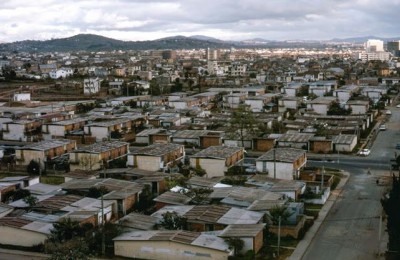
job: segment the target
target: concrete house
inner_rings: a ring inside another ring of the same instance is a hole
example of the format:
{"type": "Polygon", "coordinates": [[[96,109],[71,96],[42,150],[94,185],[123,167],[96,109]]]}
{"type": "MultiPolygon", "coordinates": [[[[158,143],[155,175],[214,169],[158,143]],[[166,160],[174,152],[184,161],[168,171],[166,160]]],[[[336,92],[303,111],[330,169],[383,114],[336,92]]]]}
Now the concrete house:
{"type": "Polygon", "coordinates": [[[206,177],[210,178],[215,177],[224,176],[226,171],[231,167],[241,161],[244,157],[244,148],[240,147],[218,146],[211,146],[191,156],[190,157],[190,165],[195,168],[200,167],[206,171],[206,177]]]}
{"type": "Polygon", "coordinates": [[[15,152],[17,165],[28,165],[32,159],[42,165],[40,166],[44,168],[44,164],[46,161],[50,161],[57,157],[59,157],[72,151],[76,149],[76,142],[72,140],[64,139],[57,139],[53,140],[43,141],[37,143],[26,145],[20,148],[17,148],[15,152]]]}
{"type": "Polygon", "coordinates": [[[331,91],[336,90],[337,86],[337,82],[334,80],[330,81],[319,81],[313,82],[309,84],[309,92],[310,94],[314,94],[319,97],[323,97],[323,96],[331,91]]]}
{"type": "Polygon", "coordinates": [[[305,150],[289,148],[276,148],[269,151],[264,154],[256,159],[256,168],[258,172],[262,172],[267,173],[272,178],[291,180],[295,180],[299,178],[300,170],[302,168],[306,165],[307,159],[306,152],[305,150]]]}
{"type": "Polygon", "coordinates": [[[338,89],[333,91],[333,96],[335,96],[341,104],[342,103],[347,102],[353,95],[355,93],[359,91],[360,87],[357,85],[345,85],[338,89]]]}
{"type": "Polygon", "coordinates": [[[313,138],[314,134],[304,133],[285,133],[280,136],[277,140],[277,146],[280,147],[287,147],[301,149],[308,151],[309,149],[309,144],[311,139],[313,138]]]}
{"type": "Polygon", "coordinates": [[[237,253],[244,253],[251,250],[257,254],[263,245],[264,229],[266,224],[233,224],[228,226],[217,236],[224,238],[236,238],[241,239],[244,243],[242,250],[237,253]]]}
{"type": "Polygon", "coordinates": [[[300,106],[302,101],[301,98],[297,97],[287,96],[285,97],[284,97],[277,102],[279,102],[279,106],[285,108],[285,110],[288,109],[298,109],[300,106]]]}
{"type": "Polygon", "coordinates": [[[37,141],[41,139],[41,124],[39,121],[23,120],[18,120],[20,121],[6,122],[2,123],[3,136],[3,140],[15,141],[32,142],[37,141]]]}
{"type": "Polygon", "coordinates": [[[371,99],[375,105],[379,100],[380,100],[382,96],[387,94],[387,87],[385,86],[367,86],[361,88],[361,94],[371,99]]]}
{"type": "Polygon", "coordinates": [[[184,216],[187,220],[188,230],[199,232],[210,231],[215,231],[222,230],[229,225],[234,224],[262,224],[264,213],[256,212],[224,205],[185,205],[183,206],[166,206],[152,214],[153,217],[157,217],[161,221],[163,214],[167,212],[176,212],[180,216],[184,216]]]}
{"type": "Polygon", "coordinates": [[[336,97],[331,97],[327,96],[325,97],[321,96],[323,97],[319,97],[309,102],[308,101],[307,108],[308,110],[312,110],[317,113],[323,115],[327,115],[327,113],[332,103],[336,101],[336,97]]]}
{"type": "Polygon", "coordinates": [[[83,83],[84,88],[83,92],[85,95],[89,95],[96,94],[100,91],[100,86],[101,80],[98,78],[92,78],[88,79],[85,79],[83,83]]]}
{"type": "Polygon", "coordinates": [[[74,119],[66,120],[47,123],[42,124],[42,136],[44,140],[50,140],[56,138],[65,138],[67,134],[68,134],[75,131],[83,130],[84,127],[88,119],[82,118],[76,118],[74,119]]]}
{"type": "Polygon", "coordinates": [[[249,106],[250,106],[250,110],[254,112],[260,112],[264,111],[264,108],[267,103],[271,102],[273,96],[269,94],[264,94],[266,95],[257,96],[253,96],[247,97],[244,101],[245,104],[249,106]]]}
{"type": "Polygon", "coordinates": [[[302,83],[292,82],[283,87],[283,91],[287,96],[292,97],[296,97],[299,92],[300,92],[302,85],[302,83]]]}
{"type": "Polygon", "coordinates": [[[149,128],[151,129],[146,129],[136,134],[135,139],[135,143],[145,144],[149,145],[155,143],[169,143],[170,141],[170,137],[172,134],[166,130],[162,128],[149,128]]]}
{"type": "Polygon", "coordinates": [[[343,134],[344,135],[340,135],[334,136],[332,141],[334,146],[334,150],[340,152],[352,152],[355,147],[357,144],[358,140],[357,135],[353,135],[343,134]]]}
{"type": "Polygon", "coordinates": [[[97,141],[109,140],[109,139],[113,138],[112,134],[116,134],[124,136],[136,131],[136,127],[141,126],[144,122],[144,117],[141,115],[136,115],[132,117],[124,117],[108,120],[93,122],[84,126],[84,133],[91,136],[95,137],[97,141]]]}
{"type": "Polygon", "coordinates": [[[0,219],[0,244],[5,245],[9,245],[27,247],[31,247],[39,244],[44,242],[47,238],[50,233],[50,231],[53,227],[53,223],[44,222],[39,220],[35,221],[20,217],[4,217],[0,219]]]}
{"type": "Polygon", "coordinates": [[[240,104],[242,104],[244,103],[247,96],[247,94],[243,93],[232,93],[234,94],[229,94],[224,96],[223,98],[224,104],[225,107],[232,108],[238,108],[240,104]]]}
{"type": "Polygon", "coordinates": [[[365,115],[369,111],[370,105],[369,101],[365,100],[348,100],[345,105],[346,110],[347,109],[352,109],[351,114],[355,115],[360,114],[365,115]]]}
{"type": "Polygon", "coordinates": [[[183,145],[176,144],[170,143],[156,143],[151,145],[131,152],[128,156],[128,166],[135,167],[139,169],[151,171],[157,171],[164,170],[169,167],[173,167],[173,164],[183,159],[185,155],[185,150],[183,145]]]}
{"type": "Polygon", "coordinates": [[[169,106],[176,109],[186,109],[201,105],[199,99],[190,97],[185,97],[185,98],[174,100],[169,100],[169,106]]]}
{"type": "Polygon", "coordinates": [[[118,141],[107,141],[103,142],[100,142],[80,148],[71,152],[70,155],[70,169],[73,170],[79,169],[86,170],[98,170],[108,165],[108,163],[114,160],[121,158],[126,158],[129,150],[129,143],[118,141]]]}
{"type": "Polygon", "coordinates": [[[180,230],[166,231],[168,230],[158,230],[156,231],[134,231],[122,234],[114,239],[115,255],[129,258],[152,259],[179,260],[186,260],[189,258],[195,260],[209,259],[222,260],[226,260],[229,256],[233,255],[233,252],[223,238],[218,237],[214,235],[208,235],[199,233],[180,230]]]}

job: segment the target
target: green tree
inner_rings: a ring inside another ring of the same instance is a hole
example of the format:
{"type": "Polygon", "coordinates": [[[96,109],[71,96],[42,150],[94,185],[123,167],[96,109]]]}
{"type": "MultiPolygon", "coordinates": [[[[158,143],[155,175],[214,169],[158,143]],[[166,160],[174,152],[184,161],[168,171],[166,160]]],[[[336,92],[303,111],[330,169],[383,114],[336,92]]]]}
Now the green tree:
{"type": "Polygon", "coordinates": [[[89,188],[89,190],[86,196],[92,198],[96,198],[94,199],[100,198],[102,194],[106,194],[110,191],[104,186],[99,186],[101,187],[93,187],[89,188]]]}
{"type": "Polygon", "coordinates": [[[328,115],[347,115],[351,114],[352,110],[351,108],[347,109],[343,108],[339,103],[339,102],[334,101],[336,102],[332,102],[327,112],[328,115]]]}
{"type": "Polygon", "coordinates": [[[254,135],[258,133],[257,123],[255,118],[253,112],[250,111],[247,106],[243,105],[240,105],[238,109],[232,113],[231,119],[230,122],[231,130],[234,134],[238,134],[242,147],[244,147],[244,141],[247,135],[254,135]]]}
{"type": "Polygon", "coordinates": [[[37,197],[30,195],[28,196],[23,198],[23,201],[27,204],[28,204],[29,207],[33,207],[37,204],[38,200],[37,197]]]}
{"type": "Polygon", "coordinates": [[[81,227],[79,222],[74,220],[72,220],[69,218],[64,218],[59,221],[53,224],[53,228],[50,230],[50,234],[48,238],[49,241],[63,243],[75,237],[83,237],[88,228],[82,227],[81,227]]]}
{"type": "Polygon", "coordinates": [[[40,173],[40,164],[34,160],[32,159],[28,165],[27,168],[27,172],[32,175],[39,175],[40,173]]]}
{"type": "Polygon", "coordinates": [[[276,205],[271,209],[269,211],[272,223],[275,225],[278,225],[279,223],[279,216],[281,219],[281,224],[285,224],[288,222],[288,218],[294,213],[292,213],[288,211],[286,206],[282,205],[283,206],[277,205],[276,205]]]}
{"type": "Polygon", "coordinates": [[[23,189],[18,189],[18,190],[7,192],[4,196],[4,200],[7,201],[16,201],[22,199],[31,195],[31,192],[29,190],[23,189]]]}
{"type": "Polygon", "coordinates": [[[389,239],[388,246],[388,251],[397,252],[397,255],[400,255],[400,212],[399,208],[400,202],[400,182],[399,177],[397,177],[393,174],[392,188],[387,196],[385,196],[381,199],[381,203],[385,212],[387,216],[387,227],[389,239]]]}
{"type": "Polygon", "coordinates": [[[243,249],[244,245],[244,241],[242,239],[235,237],[229,237],[231,238],[227,238],[224,240],[228,243],[229,247],[230,248],[234,250],[234,255],[236,255],[243,249]]]}
{"type": "Polygon", "coordinates": [[[170,230],[181,230],[186,228],[187,224],[187,218],[180,216],[177,212],[173,211],[171,212],[167,212],[161,215],[163,217],[160,223],[163,228],[170,230]]]}
{"type": "Polygon", "coordinates": [[[46,253],[51,254],[50,260],[73,260],[77,259],[82,260],[88,260],[90,256],[90,250],[84,238],[80,237],[76,237],[72,239],[61,243],[45,243],[45,249],[46,253]]]}

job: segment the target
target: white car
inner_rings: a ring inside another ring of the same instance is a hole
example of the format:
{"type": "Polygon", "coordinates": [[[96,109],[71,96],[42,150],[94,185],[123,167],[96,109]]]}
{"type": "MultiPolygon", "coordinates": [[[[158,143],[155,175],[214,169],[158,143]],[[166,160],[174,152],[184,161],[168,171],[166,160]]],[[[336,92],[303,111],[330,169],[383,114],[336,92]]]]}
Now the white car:
{"type": "Polygon", "coordinates": [[[386,110],[386,115],[391,115],[393,113],[389,110],[386,110]]]}
{"type": "Polygon", "coordinates": [[[363,149],[359,151],[358,155],[361,156],[368,156],[370,154],[370,150],[368,149],[363,149]]]}
{"type": "Polygon", "coordinates": [[[397,106],[396,104],[396,108],[400,108],[400,104],[398,104],[397,106]]]}

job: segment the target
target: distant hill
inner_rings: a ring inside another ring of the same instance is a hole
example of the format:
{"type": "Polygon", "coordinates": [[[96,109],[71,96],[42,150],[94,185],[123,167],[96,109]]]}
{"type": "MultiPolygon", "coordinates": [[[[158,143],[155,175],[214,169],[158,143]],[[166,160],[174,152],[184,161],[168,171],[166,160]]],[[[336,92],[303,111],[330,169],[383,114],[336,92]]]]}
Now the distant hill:
{"type": "Polygon", "coordinates": [[[323,48],[334,42],[364,42],[369,39],[395,40],[400,38],[381,38],[372,36],[341,39],[333,39],[325,42],[301,40],[289,41],[273,41],[258,38],[240,41],[225,41],[210,37],[199,35],[189,37],[181,36],[168,37],[151,41],[123,41],[92,34],[80,34],[72,37],[39,41],[28,40],[9,43],[0,43],[0,52],[47,52],[86,51],[101,51],[124,50],[133,50],[182,49],[219,48],[276,48],[323,48]]]}
{"type": "Polygon", "coordinates": [[[34,51],[39,52],[51,51],[49,52],[57,51],[61,52],[66,51],[101,51],[124,50],[136,50],[159,49],[195,49],[211,47],[212,48],[228,48],[233,45],[230,43],[211,41],[181,36],[169,37],[151,41],[125,41],[117,40],[97,35],[89,34],[80,34],[72,37],[40,41],[35,41],[29,40],[10,43],[6,43],[0,44],[0,51],[9,51],[30,52],[34,51]]]}

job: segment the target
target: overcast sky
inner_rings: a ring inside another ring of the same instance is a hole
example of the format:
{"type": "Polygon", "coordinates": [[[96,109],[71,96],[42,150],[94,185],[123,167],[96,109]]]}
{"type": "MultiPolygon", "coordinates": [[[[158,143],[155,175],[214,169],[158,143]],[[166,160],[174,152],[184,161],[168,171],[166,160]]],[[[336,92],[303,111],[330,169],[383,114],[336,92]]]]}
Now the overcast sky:
{"type": "Polygon", "coordinates": [[[67,37],[82,33],[91,33],[122,40],[149,40],[178,35],[190,36],[195,35],[204,35],[225,40],[239,40],[257,38],[262,38],[270,40],[291,40],[296,39],[319,40],[325,40],[337,37],[373,36],[386,37],[400,37],[400,0],[240,0],[100,0],[0,0],[0,42],[9,42],[29,39],[42,40],[67,37]]]}

